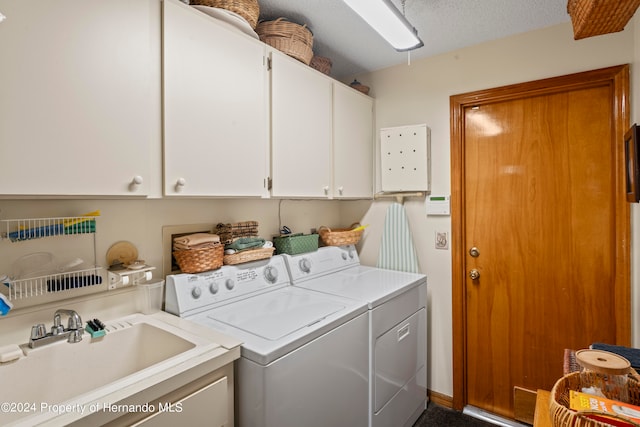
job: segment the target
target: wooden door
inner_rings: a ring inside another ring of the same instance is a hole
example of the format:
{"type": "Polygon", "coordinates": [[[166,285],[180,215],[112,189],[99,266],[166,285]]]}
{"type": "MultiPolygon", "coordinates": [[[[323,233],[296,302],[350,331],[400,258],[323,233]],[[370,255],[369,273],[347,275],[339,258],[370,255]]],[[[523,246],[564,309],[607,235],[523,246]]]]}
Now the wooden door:
{"type": "Polygon", "coordinates": [[[582,349],[594,342],[628,345],[630,341],[629,207],[625,200],[623,180],[622,136],[628,124],[628,67],[623,66],[452,97],[452,142],[454,257],[454,407],[469,405],[509,418],[513,418],[513,387],[550,389],[562,374],[564,348],[582,349]],[[480,277],[472,278],[470,272],[476,272],[480,277]]]}

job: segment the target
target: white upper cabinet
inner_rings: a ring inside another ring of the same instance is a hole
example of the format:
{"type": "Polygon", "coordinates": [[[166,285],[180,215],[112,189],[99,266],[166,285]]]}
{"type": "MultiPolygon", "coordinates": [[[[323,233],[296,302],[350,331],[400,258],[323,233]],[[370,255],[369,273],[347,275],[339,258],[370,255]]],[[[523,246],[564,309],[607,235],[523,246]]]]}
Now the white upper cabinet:
{"type": "Polygon", "coordinates": [[[164,99],[164,195],[171,196],[268,196],[266,185],[268,174],[268,76],[265,63],[265,45],[258,40],[236,30],[195,9],[175,0],[165,0],[163,12],[163,77],[164,99]]]}
{"type": "Polygon", "coordinates": [[[273,184],[271,194],[275,197],[303,197],[326,198],[331,197],[332,88],[332,80],[303,64],[277,51],[272,51],[271,55],[272,59],[271,79],[272,173],[273,184]]]}
{"type": "Polygon", "coordinates": [[[333,123],[334,129],[333,152],[333,198],[373,198],[373,148],[374,144],[373,133],[373,99],[351,88],[338,83],[334,83],[334,108],[333,123]]]}
{"type": "Polygon", "coordinates": [[[0,24],[0,154],[3,177],[0,181],[0,195],[18,195],[81,196],[85,195],[132,196],[146,196],[150,190],[151,144],[159,145],[159,63],[155,62],[159,54],[160,7],[158,0],[86,0],[28,1],[0,0],[0,11],[8,18],[0,24]]]}

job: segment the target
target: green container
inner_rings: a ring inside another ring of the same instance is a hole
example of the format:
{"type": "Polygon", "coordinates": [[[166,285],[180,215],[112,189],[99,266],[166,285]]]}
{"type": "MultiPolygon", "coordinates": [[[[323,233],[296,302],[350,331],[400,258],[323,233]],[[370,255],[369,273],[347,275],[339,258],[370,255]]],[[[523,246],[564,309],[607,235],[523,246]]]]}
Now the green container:
{"type": "Polygon", "coordinates": [[[276,249],[276,254],[285,254],[294,255],[302,253],[317,251],[318,247],[319,234],[312,234],[306,235],[299,233],[300,234],[284,235],[277,236],[273,238],[273,242],[276,249]]]}

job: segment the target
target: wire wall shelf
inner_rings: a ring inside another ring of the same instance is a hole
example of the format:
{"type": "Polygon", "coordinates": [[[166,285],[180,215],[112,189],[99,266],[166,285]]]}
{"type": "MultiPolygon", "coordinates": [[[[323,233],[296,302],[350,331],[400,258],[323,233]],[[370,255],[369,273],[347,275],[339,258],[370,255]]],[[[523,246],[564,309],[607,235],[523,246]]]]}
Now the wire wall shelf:
{"type": "Polygon", "coordinates": [[[102,267],[97,265],[96,230],[96,221],[99,211],[81,216],[0,220],[0,240],[11,242],[18,242],[57,236],[69,236],[90,235],[92,243],[93,261],[85,264],[81,259],[76,259],[80,262],[64,266],[48,265],[47,261],[51,262],[52,254],[41,252],[28,255],[29,256],[45,254],[49,255],[49,259],[45,258],[40,262],[30,261],[31,265],[24,271],[12,277],[4,276],[0,281],[4,287],[1,291],[8,295],[9,300],[19,300],[38,296],[100,285],[106,282],[102,267]]]}
{"type": "Polygon", "coordinates": [[[9,300],[13,300],[34,297],[46,294],[103,284],[102,267],[92,267],[92,268],[56,274],[51,274],[37,277],[15,280],[8,280],[3,284],[8,287],[8,294],[9,300]]]}
{"type": "Polygon", "coordinates": [[[95,233],[96,229],[96,217],[84,216],[78,216],[76,217],[40,218],[34,219],[18,219],[0,220],[1,225],[0,237],[15,242],[42,238],[61,235],[73,235],[95,233]]]}

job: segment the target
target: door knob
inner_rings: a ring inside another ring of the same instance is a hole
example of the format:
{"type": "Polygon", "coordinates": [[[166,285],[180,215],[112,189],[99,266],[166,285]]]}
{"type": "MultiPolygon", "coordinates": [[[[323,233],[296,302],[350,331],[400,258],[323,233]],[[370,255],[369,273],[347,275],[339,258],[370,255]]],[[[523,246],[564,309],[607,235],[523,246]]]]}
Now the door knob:
{"type": "Polygon", "coordinates": [[[477,247],[476,248],[475,246],[470,249],[469,250],[469,254],[474,258],[479,256],[480,254],[480,253],[477,247]]]}
{"type": "Polygon", "coordinates": [[[475,280],[479,279],[480,275],[480,272],[476,269],[471,269],[469,273],[469,277],[473,280],[475,280]]]}

